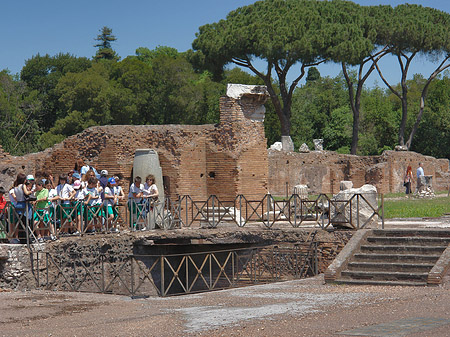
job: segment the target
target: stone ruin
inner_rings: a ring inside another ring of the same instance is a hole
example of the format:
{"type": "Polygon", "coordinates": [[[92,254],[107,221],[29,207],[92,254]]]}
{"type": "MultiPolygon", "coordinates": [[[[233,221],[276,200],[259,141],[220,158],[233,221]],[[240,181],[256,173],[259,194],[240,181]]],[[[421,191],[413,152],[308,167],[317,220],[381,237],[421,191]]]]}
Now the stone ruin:
{"type": "Polygon", "coordinates": [[[124,190],[127,191],[132,176],[134,158],[136,149],[153,149],[158,153],[163,176],[165,194],[169,196],[189,195],[198,200],[205,200],[211,195],[215,195],[221,199],[232,199],[239,194],[258,199],[262,198],[268,191],[268,157],[263,123],[265,110],[264,104],[268,97],[266,86],[252,86],[229,84],[227,95],[220,98],[220,123],[215,125],[137,125],[116,125],[91,127],[42,152],[16,157],[11,156],[0,149],[0,185],[8,189],[19,172],[34,174],[44,171],[50,173],[55,177],[74,168],[75,160],[80,159],[99,170],[106,169],[110,175],[123,175],[125,183],[124,190]]]}
{"type": "Polygon", "coordinates": [[[420,186],[418,190],[413,194],[414,197],[419,198],[433,198],[435,197],[435,193],[433,188],[432,179],[433,177],[429,175],[419,176],[420,182],[420,186]]]}
{"type": "Polygon", "coordinates": [[[450,182],[449,159],[438,159],[410,151],[386,151],[380,156],[361,156],[342,154],[330,151],[311,151],[307,153],[274,151],[269,151],[268,157],[269,169],[269,189],[273,195],[285,195],[286,186],[307,185],[310,194],[316,194],[322,193],[335,194],[341,190],[341,181],[352,181],[354,187],[360,187],[366,184],[374,185],[379,193],[392,193],[405,192],[403,181],[407,166],[417,167],[419,162],[423,162],[425,174],[432,176],[433,186],[434,191],[447,191],[450,182]]]}

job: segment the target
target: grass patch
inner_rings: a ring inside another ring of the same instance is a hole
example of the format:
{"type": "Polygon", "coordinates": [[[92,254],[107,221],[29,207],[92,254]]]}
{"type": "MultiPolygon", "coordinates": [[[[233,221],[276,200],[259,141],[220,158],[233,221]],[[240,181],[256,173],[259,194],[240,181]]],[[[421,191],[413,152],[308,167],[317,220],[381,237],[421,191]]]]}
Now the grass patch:
{"type": "MultiPolygon", "coordinates": [[[[404,197],[407,195],[403,192],[398,192],[396,193],[388,193],[384,194],[384,197],[387,198],[399,198],[404,197]]],[[[448,191],[435,191],[436,196],[437,195],[441,195],[448,194],[448,191]]]]}
{"type": "Polygon", "coordinates": [[[439,217],[450,213],[450,197],[438,197],[440,198],[428,199],[417,199],[413,198],[409,199],[393,200],[385,200],[384,205],[384,212],[385,218],[401,218],[424,217],[439,217]]]}

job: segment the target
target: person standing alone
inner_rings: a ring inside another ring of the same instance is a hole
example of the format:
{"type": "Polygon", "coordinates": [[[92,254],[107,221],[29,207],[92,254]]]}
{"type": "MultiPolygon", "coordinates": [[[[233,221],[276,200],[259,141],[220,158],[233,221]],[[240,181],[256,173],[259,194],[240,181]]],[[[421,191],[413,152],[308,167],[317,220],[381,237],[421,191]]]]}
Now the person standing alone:
{"type": "Polygon", "coordinates": [[[423,164],[420,162],[419,162],[417,170],[417,191],[419,192],[422,186],[422,182],[420,177],[423,176],[424,176],[423,164]]]}

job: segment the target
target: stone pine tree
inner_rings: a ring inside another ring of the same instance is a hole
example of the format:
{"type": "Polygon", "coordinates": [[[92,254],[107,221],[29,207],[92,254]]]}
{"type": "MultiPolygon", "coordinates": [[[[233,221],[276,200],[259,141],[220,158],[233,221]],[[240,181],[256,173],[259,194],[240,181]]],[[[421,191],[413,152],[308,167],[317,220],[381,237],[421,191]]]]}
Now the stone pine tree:
{"type": "Polygon", "coordinates": [[[267,87],[275,110],[280,121],[282,136],[289,136],[291,129],[291,108],[293,92],[308,68],[329,60],[333,60],[336,55],[352,64],[361,58],[360,54],[364,54],[373,49],[373,45],[365,38],[357,25],[347,25],[353,19],[347,8],[358,5],[350,2],[339,1],[278,0],[257,1],[251,5],[239,8],[229,13],[225,20],[200,27],[193,44],[193,49],[203,53],[206,63],[210,68],[223,69],[224,65],[231,63],[247,68],[262,79],[267,87]],[[365,48],[346,48],[346,53],[340,52],[343,45],[358,44],[365,48]],[[265,70],[258,70],[256,60],[263,61],[265,70]],[[289,84],[288,75],[294,79],[289,84]],[[280,88],[274,87],[275,81],[280,88]]]}
{"type": "Polygon", "coordinates": [[[414,5],[404,4],[396,7],[392,10],[390,15],[386,15],[384,20],[380,20],[377,30],[377,37],[379,46],[385,48],[397,60],[401,73],[400,86],[395,86],[387,81],[378,62],[373,61],[382,80],[392,93],[400,99],[402,113],[398,136],[399,145],[404,146],[409,150],[424,112],[425,102],[430,84],[437,76],[450,66],[450,14],[431,8],[414,5]],[[408,91],[407,78],[412,62],[420,55],[436,63],[436,67],[423,85],[420,97],[419,108],[415,117],[415,121],[410,130],[409,137],[405,137],[408,121],[408,91]]]}
{"type": "Polygon", "coordinates": [[[98,48],[95,57],[93,58],[97,60],[101,59],[112,60],[120,60],[117,54],[112,48],[111,43],[118,39],[112,34],[112,29],[106,26],[105,26],[100,30],[100,34],[94,40],[99,42],[93,46],[98,48]]]}
{"type": "Polygon", "coordinates": [[[357,25],[363,37],[373,45],[373,50],[368,50],[365,45],[355,44],[343,44],[341,49],[342,57],[336,55],[335,60],[341,60],[342,71],[347,84],[350,106],[353,114],[352,129],[352,136],[350,154],[357,154],[359,137],[361,98],[363,91],[365,82],[375,69],[375,64],[383,57],[389,53],[389,49],[387,46],[381,47],[376,45],[377,37],[377,22],[384,22],[385,17],[390,14],[391,6],[381,6],[361,7],[353,6],[347,10],[353,12],[353,21],[348,24],[357,25]],[[350,50],[354,49],[362,51],[359,54],[361,58],[354,65],[346,54],[350,50]],[[357,69],[354,73],[352,70],[352,65],[357,69]]]}

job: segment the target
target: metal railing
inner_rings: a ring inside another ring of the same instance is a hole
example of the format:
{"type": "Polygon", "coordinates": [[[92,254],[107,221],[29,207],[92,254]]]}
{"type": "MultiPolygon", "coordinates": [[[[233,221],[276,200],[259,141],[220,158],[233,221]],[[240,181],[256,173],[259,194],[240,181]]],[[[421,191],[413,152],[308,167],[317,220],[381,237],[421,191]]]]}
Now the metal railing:
{"type": "Polygon", "coordinates": [[[295,194],[286,199],[278,200],[268,193],[260,200],[249,199],[242,195],[238,195],[232,200],[222,200],[213,194],[206,201],[198,201],[187,195],[179,197],[175,200],[167,197],[160,201],[153,202],[149,199],[139,200],[129,199],[126,204],[114,205],[107,207],[100,205],[86,205],[81,202],[51,206],[40,209],[27,202],[25,208],[19,209],[8,203],[2,217],[0,230],[7,239],[17,237],[18,231],[27,243],[34,241],[41,234],[59,236],[68,233],[86,234],[91,233],[106,233],[118,228],[132,230],[173,229],[185,227],[214,228],[222,226],[259,226],[270,229],[276,226],[290,226],[294,228],[305,226],[329,229],[333,226],[344,226],[351,229],[365,228],[370,222],[377,222],[380,217],[383,224],[383,202],[371,202],[364,194],[354,194],[347,200],[337,200],[324,194],[319,195],[313,199],[302,199],[295,194]]]}
{"type": "Polygon", "coordinates": [[[212,194],[206,201],[195,201],[189,196],[181,196],[171,207],[177,211],[172,214],[172,219],[177,221],[182,227],[189,227],[196,226],[214,228],[226,223],[231,223],[241,227],[251,224],[261,224],[270,229],[277,224],[287,224],[295,228],[307,224],[326,229],[333,225],[345,225],[350,228],[357,229],[364,228],[372,221],[378,221],[378,216],[383,220],[382,211],[383,203],[375,202],[370,202],[364,194],[355,194],[347,200],[337,200],[324,194],[320,194],[316,198],[305,200],[295,194],[284,200],[278,200],[269,193],[260,200],[251,200],[242,195],[238,195],[234,200],[225,201],[212,194]],[[362,216],[361,211],[364,207],[366,213],[362,216]]]}
{"type": "Polygon", "coordinates": [[[317,274],[317,244],[313,241],[307,244],[290,247],[268,246],[182,254],[160,255],[129,255],[120,257],[101,254],[90,256],[52,254],[48,252],[34,252],[32,268],[37,287],[49,290],[78,291],[120,294],[134,296],[148,296],[153,295],[166,296],[195,293],[291,279],[296,279],[317,274]]]}

